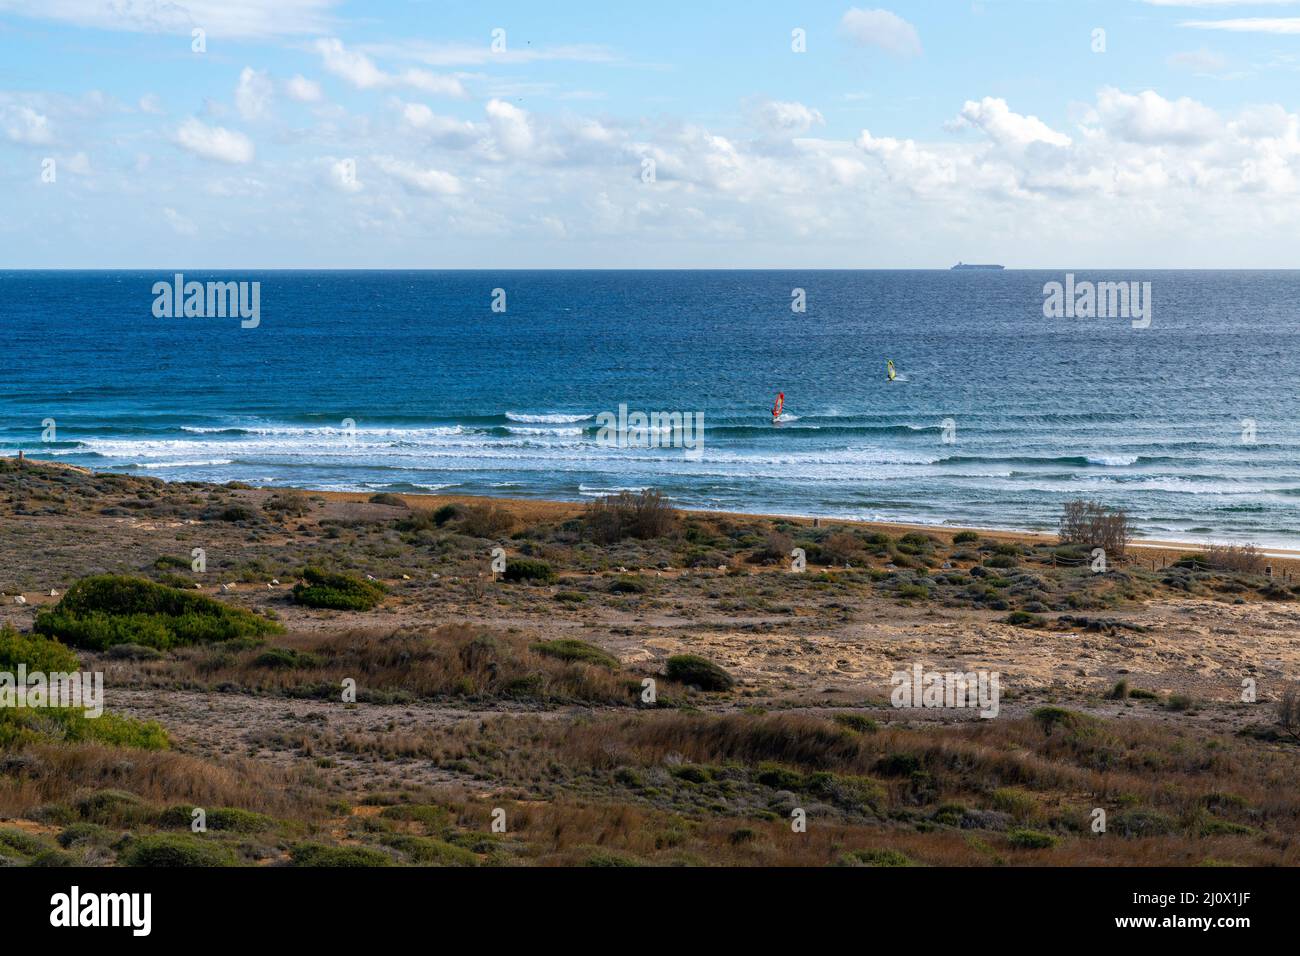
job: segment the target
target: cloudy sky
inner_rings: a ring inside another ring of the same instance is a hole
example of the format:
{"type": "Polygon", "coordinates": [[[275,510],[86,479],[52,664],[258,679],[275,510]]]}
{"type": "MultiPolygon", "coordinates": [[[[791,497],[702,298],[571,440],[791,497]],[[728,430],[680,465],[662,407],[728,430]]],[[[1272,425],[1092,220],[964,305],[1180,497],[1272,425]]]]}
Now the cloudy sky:
{"type": "Polygon", "coordinates": [[[0,0],[0,268],[509,268],[514,267],[943,268],[960,259],[1027,267],[1295,267],[1300,228],[1300,0],[892,0],[887,7],[825,2],[442,2],[427,0],[0,0]]]}

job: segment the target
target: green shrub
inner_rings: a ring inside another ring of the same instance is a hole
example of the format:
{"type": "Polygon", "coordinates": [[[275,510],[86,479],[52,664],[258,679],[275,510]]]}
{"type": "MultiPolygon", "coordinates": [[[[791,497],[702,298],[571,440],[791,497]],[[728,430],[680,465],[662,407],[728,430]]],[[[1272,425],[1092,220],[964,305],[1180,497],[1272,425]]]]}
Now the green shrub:
{"type": "Polygon", "coordinates": [[[222,867],[235,865],[236,861],[233,853],[224,846],[189,835],[169,834],[160,834],[140,837],[131,841],[119,856],[118,865],[146,867],[222,867]]]}
{"type": "Polygon", "coordinates": [[[634,577],[628,576],[621,576],[612,582],[609,586],[609,592],[613,594],[636,594],[645,593],[647,589],[645,583],[634,577]]]}
{"type": "Polygon", "coordinates": [[[5,847],[25,857],[32,857],[50,848],[45,841],[22,830],[14,828],[2,828],[0,832],[0,847],[5,847]]]}
{"type": "Polygon", "coordinates": [[[960,531],[954,535],[952,540],[954,544],[959,544],[972,543],[978,541],[980,536],[976,531],[960,531]]]}
{"type": "Polygon", "coordinates": [[[315,567],[306,567],[302,574],[303,581],[295,585],[292,592],[295,602],[314,608],[361,611],[370,610],[379,605],[386,593],[386,588],[379,583],[367,581],[345,574],[327,572],[315,567]]]}
{"type": "Polygon", "coordinates": [[[557,639],[531,644],[531,650],[542,655],[568,661],[590,664],[617,670],[622,666],[617,658],[596,646],[577,639],[557,639]]]}
{"type": "Polygon", "coordinates": [[[581,603],[587,600],[586,596],[580,592],[572,591],[562,591],[555,594],[554,598],[557,602],[566,603],[581,603]]]}
{"type": "Polygon", "coordinates": [[[77,822],[66,827],[58,834],[57,841],[61,847],[66,848],[85,843],[101,846],[109,846],[117,837],[115,831],[101,825],[89,822],[77,822]]]}
{"type": "Polygon", "coordinates": [[[590,852],[581,865],[587,867],[638,867],[643,865],[639,859],[629,855],[605,849],[597,849],[590,852]]]}
{"type": "Polygon", "coordinates": [[[922,585],[911,583],[904,583],[898,586],[897,593],[898,597],[902,599],[913,599],[928,600],[930,596],[930,592],[928,588],[922,585]]]}
{"type": "Polygon", "coordinates": [[[253,667],[273,669],[307,669],[319,667],[322,662],[319,656],[309,653],[287,648],[271,647],[259,654],[251,663],[253,667]]]}
{"type": "Polygon", "coordinates": [[[540,583],[551,583],[556,576],[550,564],[542,560],[522,558],[508,560],[504,574],[504,580],[508,582],[515,582],[530,581],[540,583]]]}
{"type": "Polygon", "coordinates": [[[683,684],[696,686],[705,691],[725,691],[734,687],[735,679],[718,665],[707,659],[696,655],[683,654],[669,657],[666,663],[666,674],[668,678],[683,684]]]}
{"type": "Polygon", "coordinates": [[[758,772],[755,779],[764,786],[778,790],[799,791],[805,786],[806,778],[803,773],[778,764],[764,763],[758,767],[758,772]]]}
{"type": "Polygon", "coordinates": [[[290,853],[292,866],[304,867],[383,867],[392,865],[392,859],[381,851],[369,848],[352,846],[335,847],[314,843],[301,843],[292,847],[290,853]]]}
{"type": "Polygon", "coordinates": [[[1043,627],[1044,621],[1042,618],[1034,614],[1021,610],[1012,611],[1008,617],[1004,619],[1004,623],[1016,626],[1033,629],[1043,627]]]}
{"type": "Polygon", "coordinates": [[[396,507],[405,508],[409,507],[405,500],[399,495],[387,492],[383,492],[372,495],[368,500],[370,504],[378,504],[396,507]]]}
{"type": "Polygon", "coordinates": [[[433,519],[436,526],[441,527],[451,520],[458,518],[463,512],[463,508],[455,504],[447,504],[438,508],[433,514],[433,519]]]}
{"type": "Polygon", "coordinates": [[[841,865],[852,866],[879,867],[909,867],[918,865],[901,851],[890,849],[871,849],[865,850],[852,851],[841,858],[841,865]]]}
{"type": "Polygon", "coordinates": [[[283,518],[287,516],[301,517],[311,512],[312,505],[307,495],[297,491],[291,490],[274,494],[263,505],[263,510],[279,515],[283,518]]]}
{"type": "Polygon", "coordinates": [[[19,633],[6,625],[0,627],[0,671],[16,674],[19,664],[25,664],[29,673],[38,671],[48,674],[77,672],[81,664],[76,653],[57,641],[34,634],[28,635],[19,633]]]}
{"type": "Polygon", "coordinates": [[[1059,842],[1057,837],[1047,833],[1026,828],[1016,828],[1008,831],[1007,836],[1011,846],[1028,849],[1044,849],[1053,847],[1059,842]]]}
{"type": "Polygon", "coordinates": [[[249,508],[238,504],[204,514],[204,520],[212,519],[234,523],[256,520],[256,514],[249,508]]]}
{"type": "MultiPolygon", "coordinates": [[[[241,833],[256,833],[265,831],[275,826],[276,821],[265,815],[238,808],[225,808],[219,807],[205,811],[205,825],[209,831],[225,831],[241,833]]],[[[159,821],[162,826],[191,827],[194,819],[193,812],[195,808],[190,805],[172,806],[163,812],[159,821]]]]}
{"type": "Polygon", "coordinates": [[[73,855],[61,850],[51,848],[33,857],[28,865],[35,867],[71,867],[79,865],[77,860],[73,855]]]}
{"type": "Polygon", "coordinates": [[[382,843],[402,853],[413,862],[421,865],[470,867],[479,865],[478,857],[470,850],[450,844],[440,840],[406,834],[393,834],[383,838],[382,843]]]}
{"type": "Polygon", "coordinates": [[[151,816],[153,811],[139,796],[128,791],[113,789],[95,791],[79,796],[71,809],[76,818],[104,825],[127,825],[137,823],[151,816]]]}
{"type": "Polygon", "coordinates": [[[860,733],[873,732],[879,730],[879,724],[874,720],[864,715],[855,713],[835,714],[833,718],[835,722],[853,731],[860,733]]]}
{"type": "Polygon", "coordinates": [[[277,623],[198,594],[189,593],[143,579],[112,575],[101,575],[83,579],[72,586],[55,607],[38,613],[34,626],[37,633],[59,639],[73,646],[102,651],[118,644],[136,644],[160,649],[282,632],[277,623]]]}
{"type": "Polygon", "coordinates": [[[149,750],[166,749],[170,743],[162,725],[152,721],[143,721],[106,712],[95,718],[87,717],[83,708],[48,708],[0,708],[0,748],[16,747],[31,743],[65,742],[70,743],[90,742],[149,750]]]}
{"type": "Polygon", "coordinates": [[[994,790],[991,796],[991,802],[994,809],[1007,813],[1019,821],[1030,819],[1039,812],[1039,801],[1032,793],[1016,787],[1005,787],[994,790]]]}
{"type": "Polygon", "coordinates": [[[1088,728],[1095,724],[1095,720],[1088,715],[1055,706],[1046,706],[1035,709],[1032,713],[1033,718],[1038,721],[1040,725],[1046,733],[1050,734],[1054,728],[1059,727],[1070,732],[1074,732],[1088,728]]]}

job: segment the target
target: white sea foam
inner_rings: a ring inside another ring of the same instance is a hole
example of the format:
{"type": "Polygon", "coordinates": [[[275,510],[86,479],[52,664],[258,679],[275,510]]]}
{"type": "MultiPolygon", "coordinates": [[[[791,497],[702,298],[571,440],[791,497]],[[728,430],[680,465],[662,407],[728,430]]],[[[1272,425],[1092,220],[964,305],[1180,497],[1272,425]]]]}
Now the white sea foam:
{"type": "Polygon", "coordinates": [[[558,413],[530,414],[510,412],[506,412],[505,417],[509,420],[522,423],[543,424],[569,424],[589,420],[594,416],[588,414],[568,414],[558,413]]]}
{"type": "Polygon", "coordinates": [[[132,467],[147,469],[155,469],[185,467],[200,467],[219,466],[233,464],[233,459],[209,459],[211,460],[185,461],[145,462],[133,463],[132,467]]]}

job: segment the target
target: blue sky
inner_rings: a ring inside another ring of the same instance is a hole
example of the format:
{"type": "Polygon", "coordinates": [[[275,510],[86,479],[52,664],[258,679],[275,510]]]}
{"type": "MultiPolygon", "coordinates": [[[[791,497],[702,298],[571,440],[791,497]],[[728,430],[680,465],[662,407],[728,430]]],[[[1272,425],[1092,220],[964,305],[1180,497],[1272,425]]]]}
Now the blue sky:
{"type": "Polygon", "coordinates": [[[1177,0],[934,0],[888,3],[485,3],[214,0],[0,0],[0,265],[12,267],[800,267],[945,267],[957,259],[996,260],[1023,267],[1290,267],[1300,186],[1300,1],[1177,0]],[[806,31],[806,51],[791,50],[794,29],[806,31]],[[504,30],[504,50],[492,48],[494,30],[504,30]]]}

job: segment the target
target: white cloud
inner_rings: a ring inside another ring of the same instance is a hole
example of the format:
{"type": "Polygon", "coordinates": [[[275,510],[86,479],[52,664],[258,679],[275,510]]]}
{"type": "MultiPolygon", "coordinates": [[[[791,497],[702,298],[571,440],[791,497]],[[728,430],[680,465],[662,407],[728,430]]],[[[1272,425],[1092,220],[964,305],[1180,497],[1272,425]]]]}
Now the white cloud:
{"type": "Polygon", "coordinates": [[[1221,120],[1212,109],[1186,97],[1171,101],[1150,90],[1132,96],[1110,87],[1102,90],[1098,97],[1097,112],[1104,126],[1123,140],[1141,143],[1190,143],[1203,142],[1214,137],[1222,127],[1221,120]]]}
{"type": "Polygon", "coordinates": [[[142,112],[147,114],[160,115],[165,112],[160,99],[154,94],[146,94],[138,100],[138,109],[142,112]]]}
{"type": "Polygon", "coordinates": [[[34,19],[50,20],[99,29],[151,33],[189,33],[193,27],[203,27],[211,37],[258,38],[328,32],[333,24],[328,12],[340,0],[175,0],[30,0],[0,0],[0,11],[34,19]]]}
{"type": "Polygon", "coordinates": [[[254,156],[254,145],[244,134],[217,126],[210,126],[194,118],[189,118],[179,127],[176,134],[176,143],[188,151],[203,158],[233,164],[243,164],[251,162],[254,156]]]}
{"type": "Polygon", "coordinates": [[[967,101],[962,108],[960,116],[952,125],[956,127],[970,127],[982,129],[995,143],[1021,149],[1033,143],[1044,143],[1054,146],[1068,146],[1071,142],[1070,137],[1054,130],[1033,115],[1025,116],[1011,111],[1006,101],[1000,98],[985,97],[978,102],[967,101]]]}
{"type": "Polygon", "coordinates": [[[322,100],[322,92],[319,83],[308,79],[299,73],[285,83],[285,92],[292,99],[298,102],[309,103],[314,103],[322,100]]]}
{"type": "Polygon", "coordinates": [[[371,158],[378,168],[416,191],[432,195],[451,196],[459,194],[462,190],[461,182],[454,175],[437,169],[422,167],[414,163],[389,156],[376,156],[371,158]]]}
{"type": "Polygon", "coordinates": [[[888,10],[851,8],[841,18],[840,29],[851,41],[860,46],[876,47],[897,56],[918,56],[922,51],[919,35],[912,24],[888,10]]]}
{"type": "Polygon", "coordinates": [[[1244,33],[1262,33],[1284,35],[1300,34],[1300,16],[1289,18],[1241,18],[1221,20],[1201,20],[1183,21],[1178,25],[1186,28],[1244,33]]]}
{"type": "Polygon", "coordinates": [[[799,133],[806,132],[814,126],[822,126],[826,124],[823,115],[817,110],[795,101],[781,101],[770,100],[760,103],[756,111],[759,122],[770,130],[779,133],[799,133]]]}
{"type": "Polygon", "coordinates": [[[479,139],[487,132],[474,124],[434,113],[427,105],[420,103],[401,103],[400,110],[403,124],[410,129],[427,135],[434,140],[447,146],[468,145],[479,139]]]}
{"type": "Polygon", "coordinates": [[[338,38],[326,38],[315,41],[314,48],[320,55],[326,70],[359,89],[370,90],[406,86],[432,94],[459,97],[465,96],[465,91],[458,78],[438,75],[425,70],[414,68],[408,69],[398,74],[392,74],[380,69],[367,54],[347,49],[338,38]]]}
{"type": "Polygon", "coordinates": [[[534,146],[534,136],[527,113],[514,105],[498,99],[492,99],[487,103],[485,108],[495,141],[505,154],[516,156],[527,154],[534,146]]]}
{"type": "Polygon", "coordinates": [[[54,137],[48,117],[28,106],[20,105],[0,105],[0,125],[3,125],[5,135],[13,142],[28,145],[44,145],[54,142],[54,137]]]}
{"type": "Polygon", "coordinates": [[[267,73],[255,70],[246,66],[241,72],[235,95],[236,106],[242,118],[249,121],[264,120],[270,116],[273,93],[273,85],[267,73]]]}

